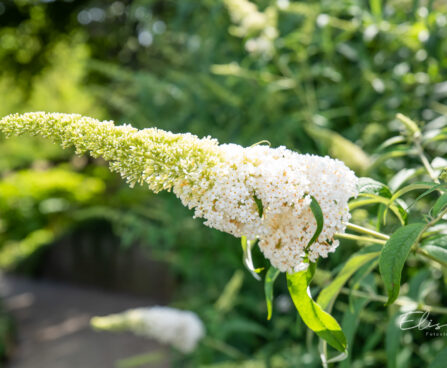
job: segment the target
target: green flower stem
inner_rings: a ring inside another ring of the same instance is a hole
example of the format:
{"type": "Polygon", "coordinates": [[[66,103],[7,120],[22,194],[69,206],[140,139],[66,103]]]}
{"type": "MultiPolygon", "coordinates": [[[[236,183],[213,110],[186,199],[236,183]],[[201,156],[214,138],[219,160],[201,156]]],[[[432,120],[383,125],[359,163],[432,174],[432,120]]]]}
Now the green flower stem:
{"type": "Polygon", "coordinates": [[[425,169],[430,177],[434,182],[438,184],[440,183],[438,178],[435,173],[434,170],[425,155],[423,148],[419,139],[415,139],[414,143],[419,157],[425,169]]]}
{"type": "Polygon", "coordinates": [[[421,239],[423,234],[431,227],[434,225],[444,217],[447,213],[447,206],[444,210],[439,213],[437,217],[434,218],[425,225],[419,236],[414,245],[414,249],[416,252],[418,248],[419,250],[419,243],[421,239]]]}
{"type": "Polygon", "coordinates": [[[424,250],[425,249],[420,248],[419,243],[422,236],[430,227],[434,225],[444,217],[447,213],[447,208],[444,209],[444,210],[439,213],[437,217],[433,218],[432,220],[427,223],[421,232],[413,247],[413,251],[418,254],[426,258],[436,262],[442,266],[447,268],[447,263],[444,262],[433,257],[424,250]]]}
{"type": "Polygon", "coordinates": [[[439,213],[437,217],[434,218],[429,222],[427,224],[424,228],[424,232],[430,228],[430,227],[434,225],[444,217],[447,213],[447,206],[444,210],[439,213]]]}
{"type": "Polygon", "coordinates": [[[360,236],[346,233],[337,233],[336,232],[335,237],[342,239],[347,239],[352,240],[363,241],[378,244],[384,245],[386,242],[385,240],[381,240],[376,238],[360,236]]]}
{"type": "Polygon", "coordinates": [[[416,123],[405,115],[398,113],[395,117],[403,123],[413,138],[414,144],[418,155],[423,165],[431,179],[436,183],[439,184],[439,180],[425,155],[421,142],[421,132],[419,128],[416,123]]]}
{"type": "MultiPolygon", "coordinates": [[[[417,303],[412,301],[407,298],[397,298],[394,304],[401,306],[408,306],[414,303],[415,309],[423,311],[436,313],[443,314],[447,314],[447,308],[436,306],[432,306],[421,303],[417,303]]],[[[373,301],[384,303],[388,302],[388,297],[387,297],[369,292],[363,292],[358,290],[354,290],[347,288],[342,288],[341,293],[346,295],[350,295],[361,298],[366,298],[373,301]]]]}
{"type": "Polygon", "coordinates": [[[426,258],[436,262],[443,266],[443,267],[447,268],[447,263],[440,260],[432,256],[428,253],[422,248],[416,248],[415,251],[418,254],[426,258]]]}
{"type": "MultiPolygon", "coordinates": [[[[369,237],[364,237],[351,234],[336,234],[337,237],[342,238],[363,241],[368,241],[384,245],[390,237],[388,235],[380,233],[370,229],[365,228],[361,226],[349,223],[346,223],[347,229],[366,234],[381,239],[377,239],[369,237]]],[[[415,243],[413,250],[416,253],[426,258],[436,262],[443,267],[447,267],[446,263],[434,258],[425,251],[419,247],[419,242],[422,236],[429,228],[435,224],[440,220],[447,214],[447,207],[435,218],[428,222],[423,229],[419,238],[415,243]]]]}
{"type": "Polygon", "coordinates": [[[375,237],[386,241],[390,238],[388,235],[380,233],[370,229],[357,225],[349,223],[345,223],[347,229],[375,237]]]}
{"type": "Polygon", "coordinates": [[[327,346],[327,342],[324,340],[323,339],[319,339],[319,343],[318,346],[320,354],[322,365],[323,368],[328,368],[327,357],[328,357],[327,346]]]}

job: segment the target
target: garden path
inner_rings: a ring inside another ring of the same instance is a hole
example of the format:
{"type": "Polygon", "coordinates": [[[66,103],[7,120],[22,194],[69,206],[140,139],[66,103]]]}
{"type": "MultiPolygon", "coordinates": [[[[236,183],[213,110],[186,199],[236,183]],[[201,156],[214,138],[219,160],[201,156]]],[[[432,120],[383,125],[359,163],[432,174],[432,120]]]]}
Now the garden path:
{"type": "Polygon", "coordinates": [[[153,341],[137,337],[129,333],[111,333],[94,331],[89,326],[89,319],[95,315],[102,315],[119,312],[129,308],[152,305],[155,303],[147,298],[93,289],[89,289],[52,281],[37,281],[9,275],[0,275],[0,294],[4,299],[5,304],[15,318],[17,331],[17,344],[8,368],[107,368],[128,366],[124,359],[138,355],[149,354],[155,361],[137,367],[165,368],[169,366],[166,349],[153,341]]]}

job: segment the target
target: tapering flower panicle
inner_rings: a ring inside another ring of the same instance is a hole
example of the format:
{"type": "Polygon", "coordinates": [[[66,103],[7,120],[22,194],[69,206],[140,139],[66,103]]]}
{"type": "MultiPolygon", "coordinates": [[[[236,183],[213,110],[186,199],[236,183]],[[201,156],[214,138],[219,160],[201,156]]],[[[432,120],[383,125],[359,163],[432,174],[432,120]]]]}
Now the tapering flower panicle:
{"type": "Polygon", "coordinates": [[[205,331],[203,323],[195,313],[188,311],[180,310],[168,307],[160,307],[155,307],[131,309],[121,313],[100,317],[93,317],[90,324],[95,328],[100,330],[117,331],[130,331],[140,336],[157,339],[159,342],[171,345],[183,353],[189,353],[195,350],[198,343],[205,335],[205,331]]]}
{"type": "Polygon", "coordinates": [[[208,137],[201,139],[188,133],[184,134],[175,134],[154,128],[139,130],[129,125],[115,126],[112,121],[101,121],[76,114],[68,114],[38,112],[32,113],[10,115],[0,120],[0,129],[6,136],[26,134],[37,135],[50,139],[66,148],[74,146],[78,155],[88,152],[94,157],[101,157],[109,161],[111,170],[118,172],[132,185],[146,182],[152,191],[170,190],[174,184],[180,181],[191,185],[203,175],[207,177],[208,169],[220,161],[217,140],[208,137]]]}
{"type": "Polygon", "coordinates": [[[259,145],[246,148],[233,144],[218,145],[217,141],[208,137],[201,139],[190,134],[175,134],[154,128],[138,130],[130,126],[116,126],[111,122],[103,122],[78,115],[38,113],[30,113],[22,115],[11,115],[0,120],[0,130],[8,135],[29,133],[50,138],[65,147],[75,146],[78,154],[88,151],[95,157],[101,156],[110,161],[111,169],[118,172],[132,184],[146,182],[152,191],[173,190],[185,206],[195,210],[195,217],[205,218],[206,225],[239,237],[246,236],[250,239],[259,239],[259,248],[275,267],[284,272],[296,272],[307,267],[307,260],[314,261],[320,256],[325,257],[340,245],[334,234],[345,231],[344,223],[349,220],[348,199],[357,194],[357,177],[340,161],[325,157],[298,154],[283,147],[275,148],[259,145]],[[313,196],[322,208],[324,223],[323,230],[314,243],[307,247],[318,225],[309,206],[313,196]],[[258,204],[262,202],[262,212],[258,204]]]}

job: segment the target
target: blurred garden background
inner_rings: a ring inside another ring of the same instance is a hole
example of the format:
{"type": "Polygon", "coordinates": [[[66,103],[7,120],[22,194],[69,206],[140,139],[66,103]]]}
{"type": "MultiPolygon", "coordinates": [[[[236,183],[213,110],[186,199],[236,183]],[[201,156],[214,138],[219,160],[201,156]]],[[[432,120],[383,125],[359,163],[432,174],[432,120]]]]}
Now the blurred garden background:
{"type": "MultiPolygon", "coordinates": [[[[190,132],[201,137],[211,135],[223,143],[236,143],[248,146],[267,139],[273,147],[284,145],[298,152],[329,155],[343,161],[358,174],[399,186],[395,173],[412,166],[413,160],[406,147],[378,160],[375,153],[380,144],[399,130],[395,115],[400,112],[423,124],[442,126],[447,123],[447,4],[446,0],[342,0],[338,1],[240,0],[167,1],[159,0],[108,1],[98,0],[31,0],[1,1],[0,6],[0,117],[14,112],[41,111],[76,113],[144,128],[155,127],[179,133],[190,132]]],[[[146,356],[144,343],[137,341],[140,350],[130,349],[127,355],[140,354],[141,359],[120,360],[119,366],[223,367],[319,367],[321,363],[311,336],[288,300],[285,279],[278,280],[274,318],[267,322],[263,286],[241,267],[242,250],[237,239],[204,226],[170,192],[155,196],[142,186],[131,189],[100,160],[80,157],[36,137],[22,137],[5,140],[0,137],[0,267],[20,290],[30,280],[55,282],[84,290],[111,293],[130,298],[129,304],[116,304],[117,310],[103,309],[105,314],[138,304],[137,300],[192,310],[203,319],[208,337],[193,354],[185,355],[159,347],[146,356]]],[[[445,337],[428,338],[416,332],[401,331],[393,322],[395,310],[383,307],[383,303],[371,302],[364,313],[359,306],[360,323],[341,298],[333,312],[358,342],[348,359],[336,365],[342,367],[426,367],[433,354],[445,346],[445,337]]],[[[442,279],[433,286],[429,267],[409,266],[405,277],[413,277],[407,287],[416,301],[421,295],[438,303],[447,300],[447,293],[442,279]]],[[[20,329],[5,301],[0,318],[0,352],[5,362],[20,353],[20,329]]],[[[322,263],[321,282],[359,246],[344,240],[336,253],[322,263]]],[[[368,223],[368,213],[364,208],[352,212],[357,223],[368,223]]],[[[265,260],[255,251],[255,263],[261,267],[265,260]]],[[[57,291],[48,303],[60,303],[57,291]]],[[[439,143],[437,149],[445,156],[447,148],[439,143]]],[[[374,275],[370,275],[371,289],[376,289],[374,275]]],[[[27,318],[33,313],[32,301],[28,307],[27,318]]],[[[97,361],[87,367],[103,367],[97,361]]]]}

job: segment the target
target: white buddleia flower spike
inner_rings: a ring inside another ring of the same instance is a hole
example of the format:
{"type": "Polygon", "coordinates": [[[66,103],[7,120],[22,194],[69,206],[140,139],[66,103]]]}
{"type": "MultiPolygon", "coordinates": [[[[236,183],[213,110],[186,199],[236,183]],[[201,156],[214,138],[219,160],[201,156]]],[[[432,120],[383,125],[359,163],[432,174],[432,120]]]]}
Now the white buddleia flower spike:
{"type": "Polygon", "coordinates": [[[349,198],[357,195],[357,177],[343,162],[326,157],[296,153],[283,147],[275,148],[259,145],[246,148],[233,144],[219,145],[217,141],[208,137],[201,139],[190,134],[175,134],[154,128],[138,130],[129,126],[116,126],[111,122],[103,122],[78,115],[41,113],[30,113],[21,115],[11,115],[0,120],[0,130],[9,135],[29,133],[50,138],[65,147],[74,146],[79,154],[88,151],[95,157],[101,156],[110,162],[111,169],[120,173],[130,184],[146,182],[153,192],[172,189],[186,207],[194,209],[194,217],[204,218],[206,225],[239,237],[245,236],[249,239],[259,239],[259,247],[271,264],[283,272],[293,273],[306,269],[308,261],[313,262],[319,257],[325,258],[338,247],[339,241],[334,239],[335,234],[344,232],[346,223],[350,217],[348,206],[349,198]],[[307,247],[316,230],[317,224],[310,206],[313,196],[323,212],[323,229],[314,243],[307,247]],[[262,203],[263,211],[261,217],[257,201],[262,203]]]}
{"type": "Polygon", "coordinates": [[[156,306],[154,307],[131,309],[121,313],[100,317],[92,317],[91,324],[95,329],[111,331],[130,331],[137,335],[154,339],[164,344],[167,344],[186,354],[193,352],[196,348],[199,342],[205,335],[205,329],[203,324],[199,317],[193,312],[167,307],[156,306]]]}

